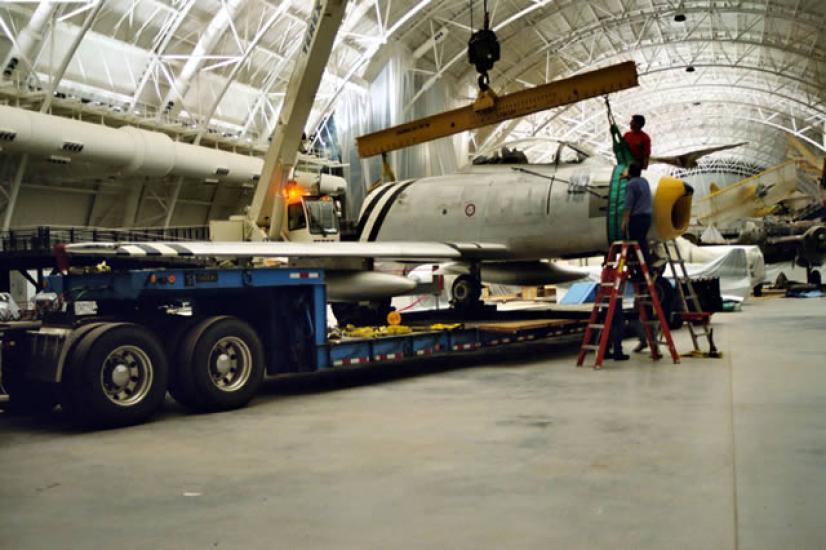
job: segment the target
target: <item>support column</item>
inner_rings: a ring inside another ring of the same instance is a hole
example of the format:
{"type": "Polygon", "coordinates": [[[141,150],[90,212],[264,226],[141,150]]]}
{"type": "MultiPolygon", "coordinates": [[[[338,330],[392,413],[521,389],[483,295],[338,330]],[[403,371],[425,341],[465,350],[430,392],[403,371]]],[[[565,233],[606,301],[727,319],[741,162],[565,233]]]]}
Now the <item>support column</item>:
{"type": "Polygon", "coordinates": [[[183,177],[179,176],[176,181],[174,187],[172,195],[169,200],[169,201],[163,227],[166,228],[165,229],[169,227],[173,216],[178,199],[183,183],[183,177]]]}
{"type": "Polygon", "coordinates": [[[29,158],[29,154],[23,154],[17,167],[10,191],[4,215],[4,218],[2,228],[5,231],[9,230],[23,178],[25,173],[29,158]]]}
{"type": "Polygon", "coordinates": [[[143,198],[145,184],[141,182],[130,189],[126,199],[125,207],[122,222],[122,227],[133,227],[136,221],[139,208],[143,198]]]}

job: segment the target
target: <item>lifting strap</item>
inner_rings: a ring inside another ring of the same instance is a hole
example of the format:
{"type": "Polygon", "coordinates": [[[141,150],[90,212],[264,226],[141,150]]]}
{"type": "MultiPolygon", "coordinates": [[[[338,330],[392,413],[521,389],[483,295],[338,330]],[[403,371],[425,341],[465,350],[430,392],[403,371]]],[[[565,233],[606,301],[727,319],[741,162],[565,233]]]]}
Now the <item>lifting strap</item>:
{"type": "Polygon", "coordinates": [[[613,150],[617,163],[613,171],[609,189],[607,223],[607,242],[615,242],[625,238],[621,230],[622,219],[625,201],[625,192],[627,179],[624,175],[633,158],[628,144],[622,136],[613,116],[608,96],[605,96],[605,101],[613,150]]]}

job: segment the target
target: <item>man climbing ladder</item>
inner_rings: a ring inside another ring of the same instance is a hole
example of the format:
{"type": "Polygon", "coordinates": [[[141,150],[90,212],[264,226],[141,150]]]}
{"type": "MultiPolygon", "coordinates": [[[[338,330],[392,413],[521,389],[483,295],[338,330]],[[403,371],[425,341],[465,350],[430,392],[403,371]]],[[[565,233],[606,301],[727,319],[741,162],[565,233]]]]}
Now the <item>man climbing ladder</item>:
{"type": "Polygon", "coordinates": [[[674,363],[679,363],[679,356],[674,345],[662,307],[639,245],[634,241],[619,241],[612,243],[606,256],[603,271],[594,306],[583,339],[576,365],[581,367],[588,351],[596,351],[594,369],[601,368],[609,341],[609,337],[617,307],[621,307],[626,282],[630,279],[633,286],[641,322],[645,332],[652,358],[656,360],[661,357],[659,352],[658,329],[662,331],[663,337],[674,363]],[[642,277],[631,277],[631,270],[638,270],[642,277]],[[646,310],[646,305],[650,307],[654,314],[654,318],[650,318],[646,310]],[[597,343],[592,343],[592,337],[598,332],[597,343]],[[599,315],[604,311],[604,319],[598,323],[599,315]]]}

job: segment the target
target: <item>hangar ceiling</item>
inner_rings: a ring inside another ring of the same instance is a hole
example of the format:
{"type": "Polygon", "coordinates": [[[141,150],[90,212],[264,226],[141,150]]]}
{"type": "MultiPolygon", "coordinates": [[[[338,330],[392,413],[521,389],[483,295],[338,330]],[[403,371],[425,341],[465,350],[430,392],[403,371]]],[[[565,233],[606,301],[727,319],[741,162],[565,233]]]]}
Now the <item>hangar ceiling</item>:
{"type": "MultiPolygon", "coordinates": [[[[785,160],[787,135],[794,136],[818,153],[826,152],[826,43],[822,30],[826,25],[826,11],[821,0],[488,0],[493,24],[502,45],[502,58],[491,73],[492,88],[503,93],[629,59],[637,61],[641,87],[614,95],[611,103],[621,123],[636,111],[646,115],[656,155],[670,155],[697,148],[747,141],[747,145],[716,154],[710,161],[760,168],[785,160]]],[[[51,111],[117,125],[127,123],[237,150],[263,150],[274,125],[293,62],[313,4],[308,0],[95,0],[72,2],[4,2],[0,8],[0,58],[5,68],[13,56],[20,60],[0,82],[0,100],[37,110],[48,96],[53,97],[51,111]]],[[[390,0],[352,0],[328,67],[308,129],[312,130],[332,112],[342,91],[364,93],[390,44],[409,50],[420,88],[410,103],[444,78],[462,84],[470,97],[476,74],[465,58],[473,8],[473,27],[481,25],[482,1],[390,0]]],[[[479,131],[473,138],[477,148],[490,147],[511,139],[543,135],[584,142],[607,154],[609,145],[603,101],[590,100],[479,131]]]]}

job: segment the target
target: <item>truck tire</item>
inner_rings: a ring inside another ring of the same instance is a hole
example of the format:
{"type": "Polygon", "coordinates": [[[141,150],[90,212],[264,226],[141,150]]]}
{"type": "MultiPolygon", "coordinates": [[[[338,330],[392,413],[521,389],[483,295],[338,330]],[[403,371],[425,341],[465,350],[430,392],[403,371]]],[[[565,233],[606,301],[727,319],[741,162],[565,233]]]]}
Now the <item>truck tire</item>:
{"type": "Polygon", "coordinates": [[[246,322],[234,317],[222,316],[207,318],[192,328],[186,335],[180,348],[174,377],[176,390],[175,398],[183,405],[198,411],[221,411],[243,407],[253,398],[262,383],[265,369],[263,346],[255,330],[246,322]]]}
{"type": "Polygon", "coordinates": [[[61,404],[71,418],[83,425],[93,427],[118,427],[143,422],[158,410],[162,404],[167,390],[168,374],[167,359],[160,341],[150,330],[133,323],[106,323],[83,336],[71,353],[64,370],[61,385],[61,404]]]}
{"type": "Polygon", "coordinates": [[[168,390],[171,396],[180,404],[188,408],[195,408],[197,401],[194,395],[190,395],[188,387],[181,383],[181,376],[187,372],[189,359],[182,351],[186,338],[192,329],[203,320],[194,317],[188,319],[181,319],[167,327],[164,338],[165,349],[170,362],[169,369],[169,375],[168,390]]]}

